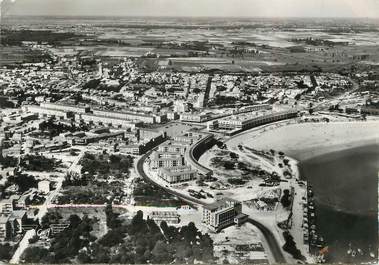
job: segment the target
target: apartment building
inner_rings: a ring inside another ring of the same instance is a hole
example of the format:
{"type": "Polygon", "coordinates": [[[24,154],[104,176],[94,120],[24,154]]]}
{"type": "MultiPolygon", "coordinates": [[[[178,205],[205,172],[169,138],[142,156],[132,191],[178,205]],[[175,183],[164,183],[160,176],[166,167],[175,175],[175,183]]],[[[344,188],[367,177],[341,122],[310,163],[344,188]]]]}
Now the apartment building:
{"type": "Polygon", "coordinates": [[[242,205],[240,202],[230,198],[225,198],[208,205],[203,206],[202,217],[202,222],[212,230],[215,231],[219,231],[224,228],[235,223],[235,217],[241,216],[242,212],[242,205]]]}
{"type": "Polygon", "coordinates": [[[160,223],[163,221],[164,221],[169,224],[178,224],[180,221],[180,217],[178,213],[173,211],[153,211],[148,215],[149,219],[151,219],[158,223],[160,223]]]}
{"type": "Polygon", "coordinates": [[[195,179],[197,174],[196,170],[192,170],[190,166],[175,166],[177,167],[165,168],[160,168],[158,172],[158,176],[162,179],[171,184],[173,184],[188,181],[195,179]]]}
{"type": "Polygon", "coordinates": [[[185,165],[184,158],[181,154],[175,153],[159,152],[155,152],[152,154],[152,158],[150,163],[150,167],[153,168],[170,168],[174,167],[183,166],[185,165]]]}
{"type": "Polygon", "coordinates": [[[206,122],[211,117],[207,114],[199,113],[182,113],[180,116],[180,120],[186,122],[195,122],[199,123],[206,122]]]}
{"type": "MultiPolygon", "coordinates": [[[[222,119],[218,120],[218,128],[226,130],[236,130],[234,129],[242,130],[251,128],[272,122],[279,121],[285,119],[293,118],[297,116],[298,111],[295,110],[291,111],[276,112],[272,113],[258,116],[259,115],[237,115],[222,119]]],[[[212,124],[213,126],[216,124],[212,124]]]]}
{"type": "Polygon", "coordinates": [[[158,151],[161,152],[172,152],[177,153],[184,154],[187,148],[187,146],[185,145],[177,144],[170,142],[162,144],[158,147],[158,151]]]}

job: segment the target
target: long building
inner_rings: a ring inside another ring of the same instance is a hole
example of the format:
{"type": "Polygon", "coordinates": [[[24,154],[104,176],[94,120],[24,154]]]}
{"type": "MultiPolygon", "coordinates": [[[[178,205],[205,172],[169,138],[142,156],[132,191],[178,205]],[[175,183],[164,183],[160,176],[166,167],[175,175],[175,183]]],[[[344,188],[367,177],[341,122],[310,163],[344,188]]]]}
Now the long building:
{"type": "Polygon", "coordinates": [[[163,221],[164,221],[170,224],[178,224],[180,221],[180,217],[178,213],[174,211],[153,211],[148,215],[149,219],[151,219],[158,223],[160,223],[163,221]]]}
{"type": "Polygon", "coordinates": [[[153,168],[170,168],[179,166],[183,166],[185,165],[184,158],[181,154],[175,153],[169,153],[163,152],[165,153],[158,152],[154,152],[152,155],[152,160],[151,158],[150,166],[153,168]]]}
{"type": "Polygon", "coordinates": [[[102,110],[92,110],[93,115],[94,115],[111,118],[127,120],[134,121],[140,121],[145,123],[154,124],[156,121],[154,116],[145,114],[130,112],[107,111],[102,110]]]}
{"type": "Polygon", "coordinates": [[[264,110],[272,110],[272,105],[270,104],[256,104],[258,105],[254,105],[244,106],[235,111],[233,114],[239,114],[251,112],[255,111],[264,110]]]}
{"type": "Polygon", "coordinates": [[[56,110],[60,111],[76,113],[84,113],[89,112],[89,107],[79,106],[70,105],[57,103],[40,103],[40,107],[46,109],[56,110]]]}
{"type": "Polygon", "coordinates": [[[88,113],[84,113],[82,114],[76,114],[75,116],[75,120],[77,121],[81,121],[85,123],[88,123],[97,124],[101,126],[107,126],[119,128],[129,128],[133,129],[140,125],[142,125],[142,122],[138,121],[133,121],[120,118],[105,116],[96,115],[88,113]]]}
{"type": "Polygon", "coordinates": [[[40,107],[40,106],[33,105],[29,105],[24,108],[24,110],[34,113],[38,114],[41,117],[54,117],[58,119],[66,119],[72,117],[71,113],[70,112],[66,112],[62,110],[53,109],[40,107]]]}
{"type": "MultiPolygon", "coordinates": [[[[93,121],[100,122],[103,120],[105,124],[108,120],[119,121],[128,121],[132,123],[137,123],[141,122],[145,123],[152,124],[156,123],[156,118],[154,115],[142,114],[144,113],[126,112],[112,111],[106,110],[90,109],[90,107],[68,105],[64,105],[59,103],[41,103],[40,106],[27,106],[26,109],[33,113],[37,113],[42,116],[54,116],[63,119],[63,118],[76,117],[81,118],[85,121],[93,121]]],[[[160,118],[164,119],[164,116],[160,117],[160,118]]],[[[121,123],[125,125],[125,122],[121,123]]]]}
{"type": "Polygon", "coordinates": [[[185,159],[188,164],[189,165],[200,173],[206,176],[210,176],[213,175],[213,171],[204,166],[199,163],[198,164],[198,160],[202,154],[212,146],[213,146],[214,140],[214,136],[211,134],[199,134],[199,136],[196,140],[188,149],[185,153],[185,159]]]}
{"type": "Polygon", "coordinates": [[[200,123],[208,121],[210,117],[208,114],[198,113],[182,113],[180,116],[180,120],[184,122],[193,122],[200,123]]]}
{"type": "Polygon", "coordinates": [[[218,123],[218,129],[229,130],[243,130],[251,128],[272,122],[273,122],[296,117],[298,114],[298,110],[292,110],[290,111],[276,112],[259,116],[246,115],[244,116],[238,115],[219,120],[218,123]]]}
{"type": "Polygon", "coordinates": [[[171,142],[166,143],[162,144],[158,147],[158,151],[161,152],[174,152],[182,154],[184,154],[187,149],[187,145],[176,144],[171,142]]]}
{"type": "Polygon", "coordinates": [[[74,138],[73,140],[73,144],[84,145],[102,140],[110,139],[111,138],[120,139],[124,140],[125,138],[125,133],[123,132],[114,132],[112,133],[104,133],[95,135],[87,136],[80,138],[74,138]]]}
{"type": "Polygon", "coordinates": [[[192,170],[190,166],[176,166],[178,167],[164,168],[160,168],[158,172],[158,176],[162,179],[171,184],[183,182],[192,180],[196,178],[196,170],[192,170]]]}

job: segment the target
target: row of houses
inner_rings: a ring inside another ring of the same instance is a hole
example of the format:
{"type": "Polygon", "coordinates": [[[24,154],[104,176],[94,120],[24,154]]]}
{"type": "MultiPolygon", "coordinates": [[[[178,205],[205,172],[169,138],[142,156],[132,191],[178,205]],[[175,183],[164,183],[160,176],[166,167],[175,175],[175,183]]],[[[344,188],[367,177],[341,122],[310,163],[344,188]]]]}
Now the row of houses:
{"type": "Polygon", "coordinates": [[[167,117],[160,115],[149,114],[134,112],[128,112],[105,110],[92,109],[84,106],[79,106],[65,105],[57,103],[42,103],[39,105],[32,105],[24,106],[23,110],[39,115],[41,117],[55,117],[59,119],[74,119],[78,122],[90,123],[122,128],[134,128],[139,126],[143,123],[150,124],[165,122],[167,117]]]}

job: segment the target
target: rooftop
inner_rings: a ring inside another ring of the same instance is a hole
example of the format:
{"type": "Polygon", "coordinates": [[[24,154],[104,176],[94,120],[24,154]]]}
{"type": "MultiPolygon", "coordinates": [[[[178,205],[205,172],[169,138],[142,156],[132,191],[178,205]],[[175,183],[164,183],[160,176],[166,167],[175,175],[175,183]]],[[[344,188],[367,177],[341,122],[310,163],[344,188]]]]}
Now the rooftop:
{"type": "Polygon", "coordinates": [[[209,210],[216,210],[220,208],[223,208],[228,207],[230,203],[235,204],[240,203],[240,202],[231,198],[224,198],[211,204],[205,205],[204,204],[204,208],[205,208],[209,210]]]}

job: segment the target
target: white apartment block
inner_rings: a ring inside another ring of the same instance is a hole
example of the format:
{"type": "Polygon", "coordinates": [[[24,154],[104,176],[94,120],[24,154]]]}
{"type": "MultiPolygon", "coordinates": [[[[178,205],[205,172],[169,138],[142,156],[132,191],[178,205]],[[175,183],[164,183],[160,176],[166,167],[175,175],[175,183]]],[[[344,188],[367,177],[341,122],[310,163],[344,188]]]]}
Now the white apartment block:
{"type": "Polygon", "coordinates": [[[153,168],[163,168],[161,167],[170,168],[179,166],[183,166],[185,165],[184,158],[181,154],[175,153],[167,153],[155,152],[152,154],[152,158],[150,163],[150,167],[153,168]]]}
{"type": "Polygon", "coordinates": [[[219,231],[224,228],[235,223],[235,217],[239,216],[242,212],[242,204],[238,201],[229,198],[225,198],[208,205],[203,206],[202,218],[202,222],[212,230],[215,231],[219,231]]]}
{"type": "Polygon", "coordinates": [[[187,148],[185,145],[173,144],[170,142],[168,143],[161,144],[158,148],[158,151],[161,152],[172,152],[177,153],[184,154],[187,148]]]}
{"type": "Polygon", "coordinates": [[[178,224],[180,221],[180,217],[178,213],[173,211],[153,211],[148,215],[149,219],[151,219],[158,223],[160,223],[163,221],[167,222],[169,224],[178,224]]]}
{"type": "Polygon", "coordinates": [[[160,168],[158,172],[158,176],[162,179],[171,184],[183,182],[188,181],[195,179],[197,174],[196,170],[192,170],[190,166],[176,166],[178,167],[164,168],[160,168]]]}

